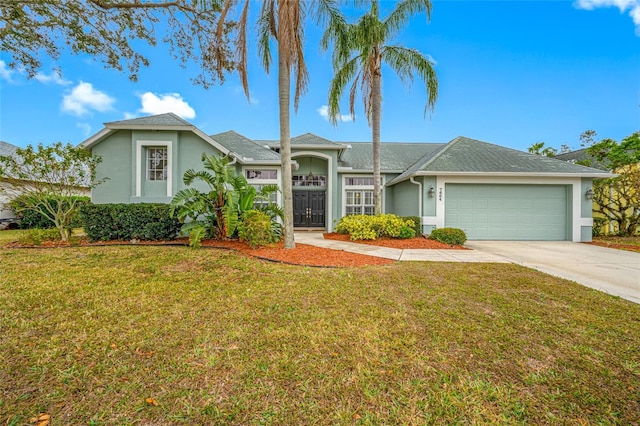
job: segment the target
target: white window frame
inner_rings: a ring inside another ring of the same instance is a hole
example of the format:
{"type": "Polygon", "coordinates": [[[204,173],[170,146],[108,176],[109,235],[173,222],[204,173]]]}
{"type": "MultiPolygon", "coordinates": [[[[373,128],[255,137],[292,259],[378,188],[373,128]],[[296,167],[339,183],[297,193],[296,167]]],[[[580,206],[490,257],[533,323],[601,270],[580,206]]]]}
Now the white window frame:
{"type": "MultiPolygon", "coordinates": [[[[342,198],[342,216],[347,216],[347,191],[374,191],[374,185],[347,185],[346,183],[348,178],[369,178],[373,179],[373,175],[344,175],[342,178],[343,185],[342,198]]],[[[369,205],[361,204],[363,210],[361,214],[365,214],[364,211],[364,206],[372,206],[375,210],[375,205],[369,205]]],[[[381,205],[384,206],[384,199],[381,193],[381,205]]],[[[363,202],[364,200],[365,196],[363,192],[362,197],[363,202]]],[[[385,180],[382,176],[380,180],[385,180]]],[[[381,188],[385,184],[381,183],[381,188]]],[[[373,193],[372,195],[372,202],[373,200],[373,193]]],[[[380,191],[383,193],[385,191],[380,191]]]]}
{"type": "Polygon", "coordinates": [[[247,179],[247,183],[252,186],[257,185],[262,185],[273,184],[277,185],[281,189],[276,194],[277,199],[276,203],[280,206],[282,206],[281,193],[282,188],[280,167],[271,167],[267,166],[263,167],[253,167],[244,167],[242,170],[243,176],[247,179]],[[248,170],[275,170],[277,178],[275,179],[250,179],[246,178],[246,174],[248,170]]]}
{"type": "Polygon", "coordinates": [[[172,141],[162,141],[136,140],[136,197],[142,197],[142,183],[146,178],[147,159],[146,157],[145,148],[163,147],[167,149],[167,172],[166,187],[166,197],[172,197],[173,179],[173,169],[172,146],[172,141]]]}

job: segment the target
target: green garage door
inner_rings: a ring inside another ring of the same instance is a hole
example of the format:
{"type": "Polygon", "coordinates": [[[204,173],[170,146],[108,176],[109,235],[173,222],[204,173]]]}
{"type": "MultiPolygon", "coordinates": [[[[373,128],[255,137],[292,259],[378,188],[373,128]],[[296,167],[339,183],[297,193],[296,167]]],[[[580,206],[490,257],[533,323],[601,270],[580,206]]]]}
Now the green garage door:
{"type": "Polygon", "coordinates": [[[470,240],[566,240],[568,235],[568,226],[567,199],[568,187],[560,185],[516,185],[452,184],[445,184],[445,226],[463,229],[470,240]]]}

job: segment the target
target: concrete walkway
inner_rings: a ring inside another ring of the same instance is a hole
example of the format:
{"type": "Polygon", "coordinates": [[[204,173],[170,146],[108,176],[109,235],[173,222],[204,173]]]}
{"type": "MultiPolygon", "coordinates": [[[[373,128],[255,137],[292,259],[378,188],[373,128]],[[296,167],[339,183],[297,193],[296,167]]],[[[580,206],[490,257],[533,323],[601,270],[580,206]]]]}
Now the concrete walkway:
{"type": "Polygon", "coordinates": [[[490,255],[498,256],[505,260],[541,271],[559,277],[574,281],[585,286],[599,290],[640,304],[640,253],[608,248],[586,244],[567,242],[517,241],[471,241],[464,244],[474,250],[490,255]]]}
{"type": "Polygon", "coordinates": [[[480,251],[472,250],[447,250],[425,249],[398,249],[374,246],[366,244],[329,240],[323,239],[323,232],[295,232],[295,240],[297,243],[338,250],[401,261],[426,261],[449,262],[487,262],[508,263],[509,261],[501,257],[480,251]]]}

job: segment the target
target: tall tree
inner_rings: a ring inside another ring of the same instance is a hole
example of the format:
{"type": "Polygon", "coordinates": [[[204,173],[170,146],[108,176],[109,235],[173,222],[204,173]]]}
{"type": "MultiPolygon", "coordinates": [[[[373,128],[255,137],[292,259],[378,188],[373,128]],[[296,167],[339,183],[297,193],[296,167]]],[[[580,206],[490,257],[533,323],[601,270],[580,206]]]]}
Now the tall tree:
{"type": "Polygon", "coordinates": [[[335,125],[340,114],[340,99],[350,81],[349,100],[351,117],[355,118],[355,101],[358,88],[360,88],[365,111],[372,133],[374,170],[374,202],[376,215],[381,213],[381,190],[380,135],[382,99],[382,67],[385,63],[398,75],[403,83],[412,83],[415,74],[426,84],[427,101],[424,112],[434,107],[438,92],[438,83],[433,61],[418,50],[390,44],[393,39],[415,14],[424,12],[429,20],[432,6],[430,0],[400,0],[385,19],[380,19],[380,0],[372,0],[370,9],[354,24],[348,24],[342,19],[335,19],[331,21],[322,39],[321,47],[326,50],[333,42],[334,48],[332,57],[335,75],[330,84],[328,107],[329,116],[335,125]]]}
{"type": "MultiPolygon", "coordinates": [[[[223,81],[224,71],[231,70],[234,65],[227,41],[224,37],[215,41],[225,44],[217,47],[218,55],[212,56],[209,52],[214,36],[211,29],[216,27],[222,0],[174,0],[170,1],[154,0],[76,0],[72,1],[50,0],[0,0],[0,51],[9,55],[8,67],[16,69],[24,69],[31,78],[43,67],[43,56],[55,61],[66,51],[76,54],[84,53],[112,68],[119,70],[126,68],[132,80],[136,81],[140,66],[148,66],[149,60],[140,51],[134,42],[139,41],[153,46],[158,42],[157,27],[166,27],[167,31],[161,41],[169,44],[173,55],[184,63],[198,63],[202,72],[193,80],[206,87],[217,81],[223,81]]],[[[224,28],[227,33],[235,24],[228,21],[224,28]]]]}
{"type": "MultiPolygon", "coordinates": [[[[305,23],[307,15],[313,16],[320,24],[339,16],[336,0],[264,0],[258,20],[258,49],[265,70],[269,72],[272,60],[271,43],[275,41],[278,58],[279,119],[280,129],[280,150],[283,188],[284,226],[284,248],[294,248],[292,178],[290,134],[290,112],[292,73],[294,77],[294,109],[297,110],[300,97],[306,90],[309,80],[303,52],[305,23]]],[[[247,49],[247,40],[248,18],[250,0],[245,0],[238,21],[238,30],[235,41],[237,45],[237,67],[245,94],[249,97],[247,49]]],[[[225,0],[216,32],[220,39],[224,34],[226,17],[239,4],[238,0],[225,0]]],[[[224,45],[216,40],[213,44],[214,49],[224,45]]]]}

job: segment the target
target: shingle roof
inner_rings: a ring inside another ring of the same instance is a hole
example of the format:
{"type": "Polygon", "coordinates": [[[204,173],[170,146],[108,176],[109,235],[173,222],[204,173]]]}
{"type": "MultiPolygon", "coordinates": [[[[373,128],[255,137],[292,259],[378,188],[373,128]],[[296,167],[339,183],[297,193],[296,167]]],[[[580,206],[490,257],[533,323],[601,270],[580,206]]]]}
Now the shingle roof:
{"type": "MultiPolygon", "coordinates": [[[[311,133],[306,133],[301,135],[291,138],[291,146],[295,148],[306,147],[304,146],[310,147],[330,149],[344,149],[345,147],[344,143],[335,142],[311,133]]],[[[256,143],[263,145],[267,145],[271,147],[275,147],[279,146],[280,140],[255,140],[256,143]]]]}
{"type": "Polygon", "coordinates": [[[4,155],[6,156],[13,155],[18,147],[9,143],[2,141],[0,141],[0,155],[4,155]]]}
{"type": "Polygon", "coordinates": [[[105,123],[105,127],[114,126],[118,127],[123,126],[175,126],[179,127],[184,126],[189,127],[193,127],[192,124],[173,113],[165,113],[163,114],[155,115],[130,119],[105,123]]]}
{"type": "Polygon", "coordinates": [[[259,144],[234,131],[228,131],[218,134],[210,135],[211,138],[226,148],[230,151],[234,152],[247,159],[267,161],[280,161],[280,155],[262,145],[259,144]]]}
{"type": "Polygon", "coordinates": [[[591,167],[603,170],[608,170],[608,167],[603,163],[596,160],[592,156],[587,153],[587,148],[583,148],[583,149],[555,155],[553,158],[571,163],[573,164],[587,162],[591,167]]]}
{"type": "MultiPolygon", "coordinates": [[[[430,143],[407,143],[388,142],[380,144],[381,171],[391,171],[400,172],[405,170],[426,154],[435,150],[444,144],[430,143]]],[[[350,167],[355,170],[373,170],[373,160],[372,143],[358,142],[342,142],[350,147],[345,150],[341,157],[340,167],[350,167]]]]}
{"type": "Polygon", "coordinates": [[[442,173],[482,173],[517,174],[521,173],[538,174],[591,174],[606,174],[601,170],[573,164],[550,157],[536,155],[464,137],[458,137],[436,152],[426,155],[410,168],[395,179],[390,184],[396,183],[417,174],[442,173]]]}

